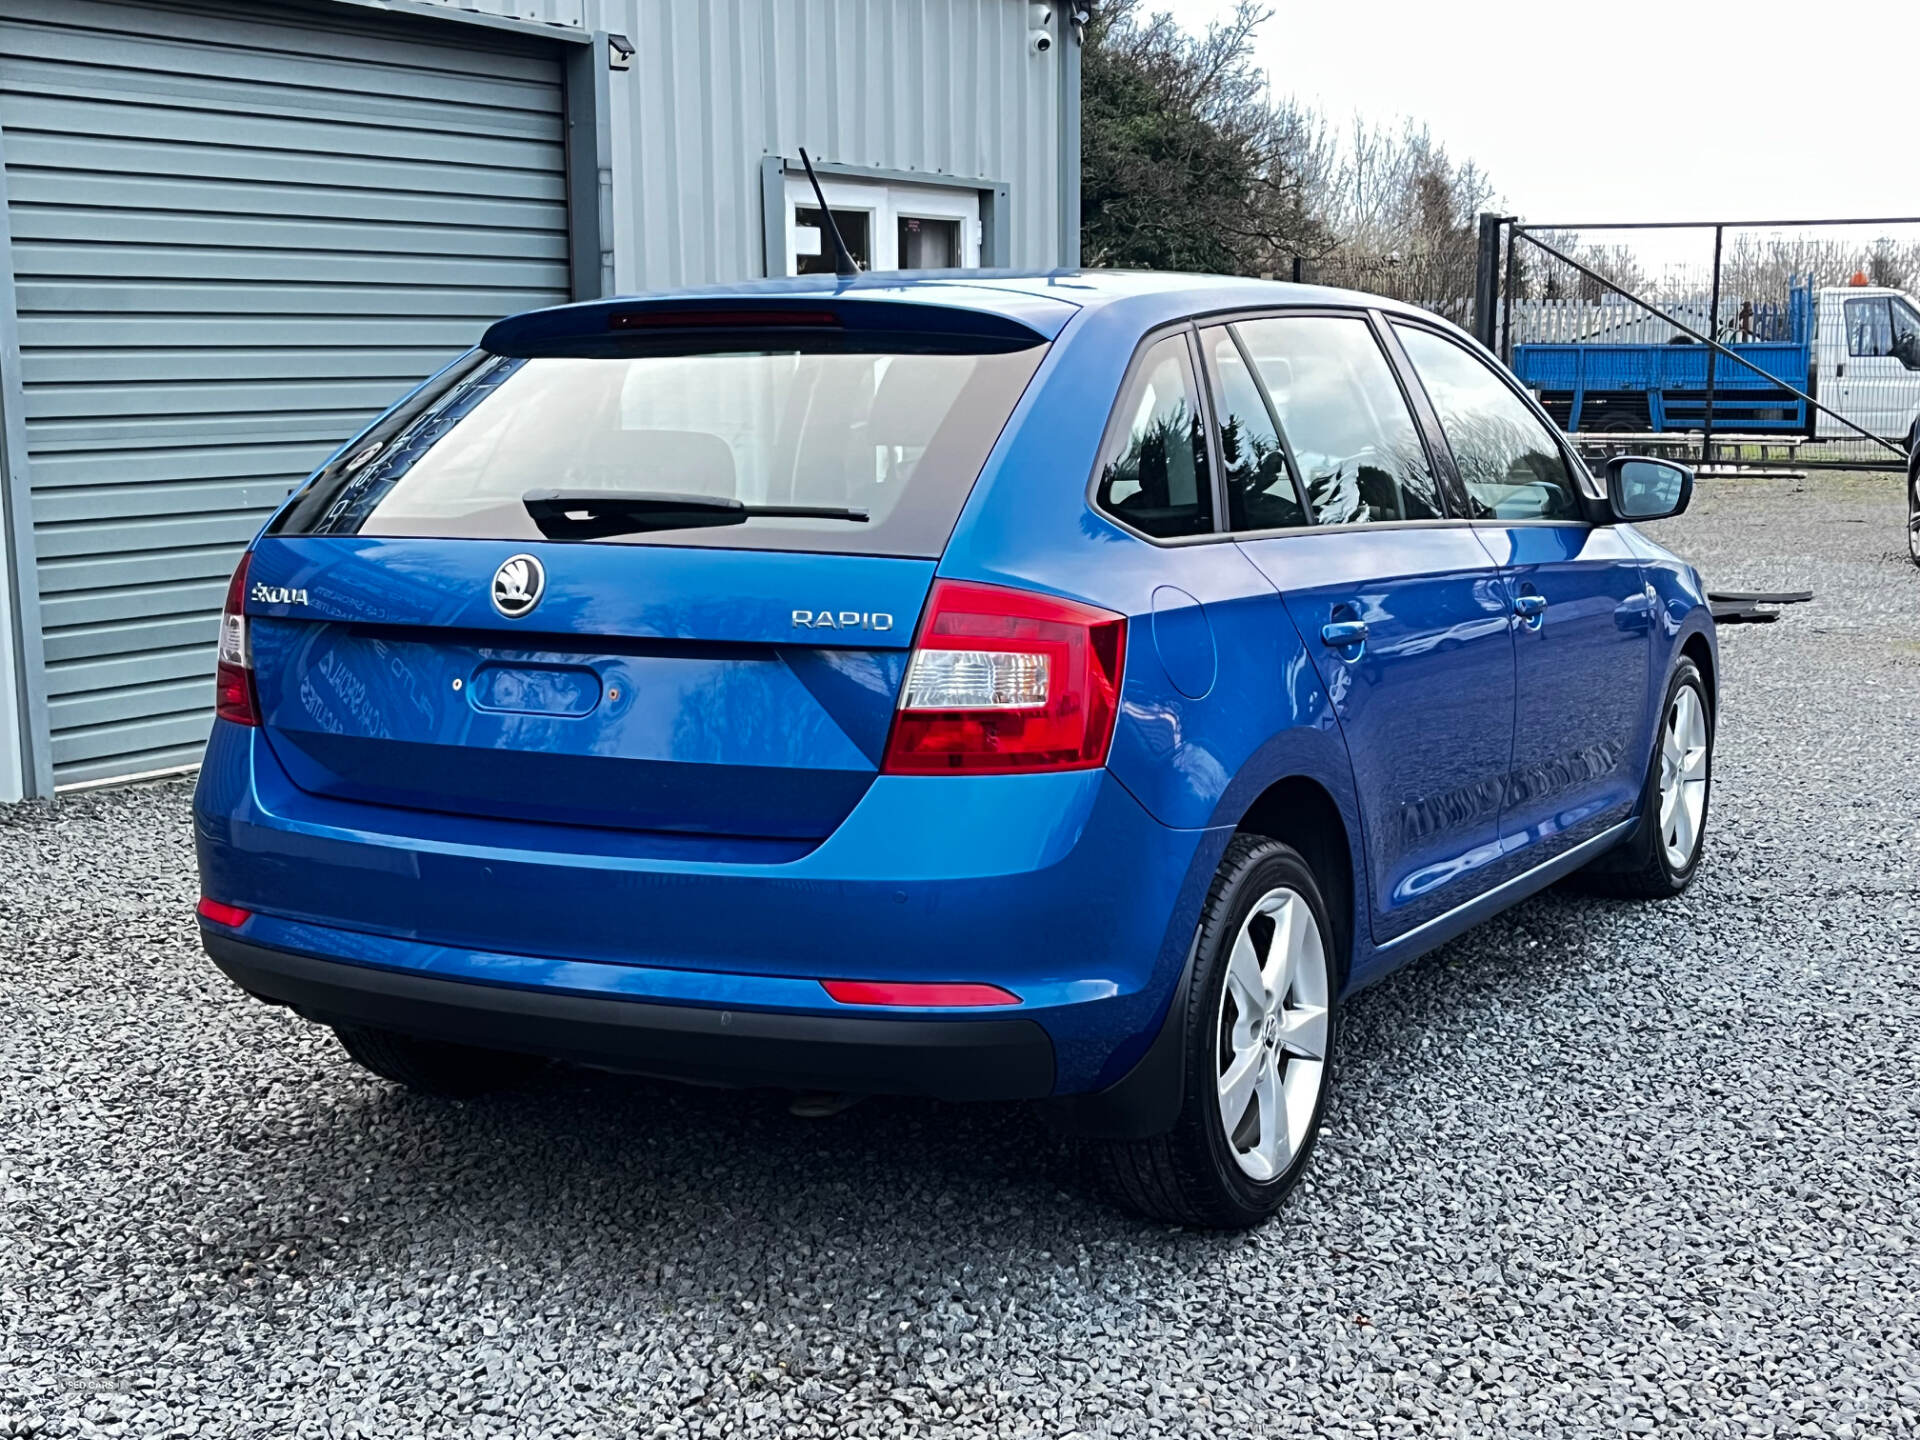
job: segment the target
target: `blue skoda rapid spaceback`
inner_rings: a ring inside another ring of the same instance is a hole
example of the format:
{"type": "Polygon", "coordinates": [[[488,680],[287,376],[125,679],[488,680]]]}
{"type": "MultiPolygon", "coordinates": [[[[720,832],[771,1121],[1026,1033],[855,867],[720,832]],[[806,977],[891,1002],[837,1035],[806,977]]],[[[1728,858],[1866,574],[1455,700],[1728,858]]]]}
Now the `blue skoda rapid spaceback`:
{"type": "Polygon", "coordinates": [[[1244,1227],[1272,1213],[1305,1164],[1327,1102],[1338,1007],[1352,990],[1572,871],[1614,893],[1658,899],[1686,887],[1702,853],[1716,698],[1716,638],[1697,574],[1628,524],[1684,509],[1692,477],[1660,460],[1616,459],[1596,478],[1511,378],[1460,332],[1424,313],[1347,292],[1184,275],[962,273],[795,280],[570,306],[511,318],[344,447],[287,501],[238,566],[220,631],[217,721],[195,799],[205,948],[245,991],[333,1027],[355,1061],[427,1092],[474,1093],[547,1058],[707,1083],[1047,1102],[1128,1204],[1169,1222],[1244,1227]]]}

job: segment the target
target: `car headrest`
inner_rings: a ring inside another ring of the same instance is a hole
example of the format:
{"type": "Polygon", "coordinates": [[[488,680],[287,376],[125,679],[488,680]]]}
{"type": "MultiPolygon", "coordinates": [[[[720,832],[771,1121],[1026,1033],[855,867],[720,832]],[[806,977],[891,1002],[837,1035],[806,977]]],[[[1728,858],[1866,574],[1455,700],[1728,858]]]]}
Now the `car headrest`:
{"type": "Polygon", "coordinates": [[[622,432],[623,459],[635,467],[637,487],[658,491],[726,497],[737,496],[737,471],[732,450],[720,436],[704,431],[645,429],[622,432]]]}
{"type": "Polygon", "coordinates": [[[937,428],[972,373],[972,367],[950,356],[901,355],[890,359],[875,394],[869,421],[869,434],[872,444],[923,447],[930,443],[937,428]]]}

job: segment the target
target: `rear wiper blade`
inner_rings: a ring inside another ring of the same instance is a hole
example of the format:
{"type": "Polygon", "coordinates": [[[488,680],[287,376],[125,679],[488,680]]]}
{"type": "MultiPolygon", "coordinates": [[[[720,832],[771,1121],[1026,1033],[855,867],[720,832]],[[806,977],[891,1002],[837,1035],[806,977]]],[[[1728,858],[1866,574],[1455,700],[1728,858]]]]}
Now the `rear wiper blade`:
{"type": "Polygon", "coordinates": [[[864,523],[870,519],[868,510],[845,507],[789,505],[749,505],[736,499],[703,495],[649,492],[535,490],[525,493],[521,502],[544,536],[550,539],[595,539],[646,531],[712,527],[739,524],[755,518],[825,519],[864,523]]]}

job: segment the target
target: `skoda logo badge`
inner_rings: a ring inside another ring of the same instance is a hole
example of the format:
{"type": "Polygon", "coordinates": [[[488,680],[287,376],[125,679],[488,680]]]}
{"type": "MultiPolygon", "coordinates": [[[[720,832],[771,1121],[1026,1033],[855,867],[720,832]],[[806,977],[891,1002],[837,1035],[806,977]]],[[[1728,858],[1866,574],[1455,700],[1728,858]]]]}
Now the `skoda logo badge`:
{"type": "Polygon", "coordinates": [[[498,612],[509,619],[521,618],[536,607],[543,595],[546,581],[544,569],[540,561],[532,555],[522,554],[510,558],[501,565],[493,577],[491,588],[492,603],[498,612]]]}

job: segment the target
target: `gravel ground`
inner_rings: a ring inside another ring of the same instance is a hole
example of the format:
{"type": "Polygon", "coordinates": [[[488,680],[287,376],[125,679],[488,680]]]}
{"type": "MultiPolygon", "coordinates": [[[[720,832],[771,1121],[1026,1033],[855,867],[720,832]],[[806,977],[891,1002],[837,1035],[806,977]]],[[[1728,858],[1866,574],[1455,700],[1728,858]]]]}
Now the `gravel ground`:
{"type": "Polygon", "coordinates": [[[241,998],[199,957],[188,912],[194,893],[184,784],[96,795],[0,819],[0,1436],[1146,1435],[1920,1435],[1920,935],[1915,862],[1920,793],[1920,574],[1901,555],[1898,483],[1880,477],[1807,483],[1703,482],[1696,513],[1658,529],[1722,588],[1812,587],[1819,597],[1773,626],[1729,630],[1710,857],[1688,896],[1657,908],[1547,894],[1356,998],[1341,1045],[1338,1094],[1313,1170],[1280,1219],[1255,1236],[1173,1232],[1117,1214],[1088,1191],[1073,1153],[1024,1111],[872,1102],[826,1122],[789,1118],[778,1099],[564,1075],[525,1093],[464,1105],[412,1099],[352,1069],[325,1033],[241,998]]]}

